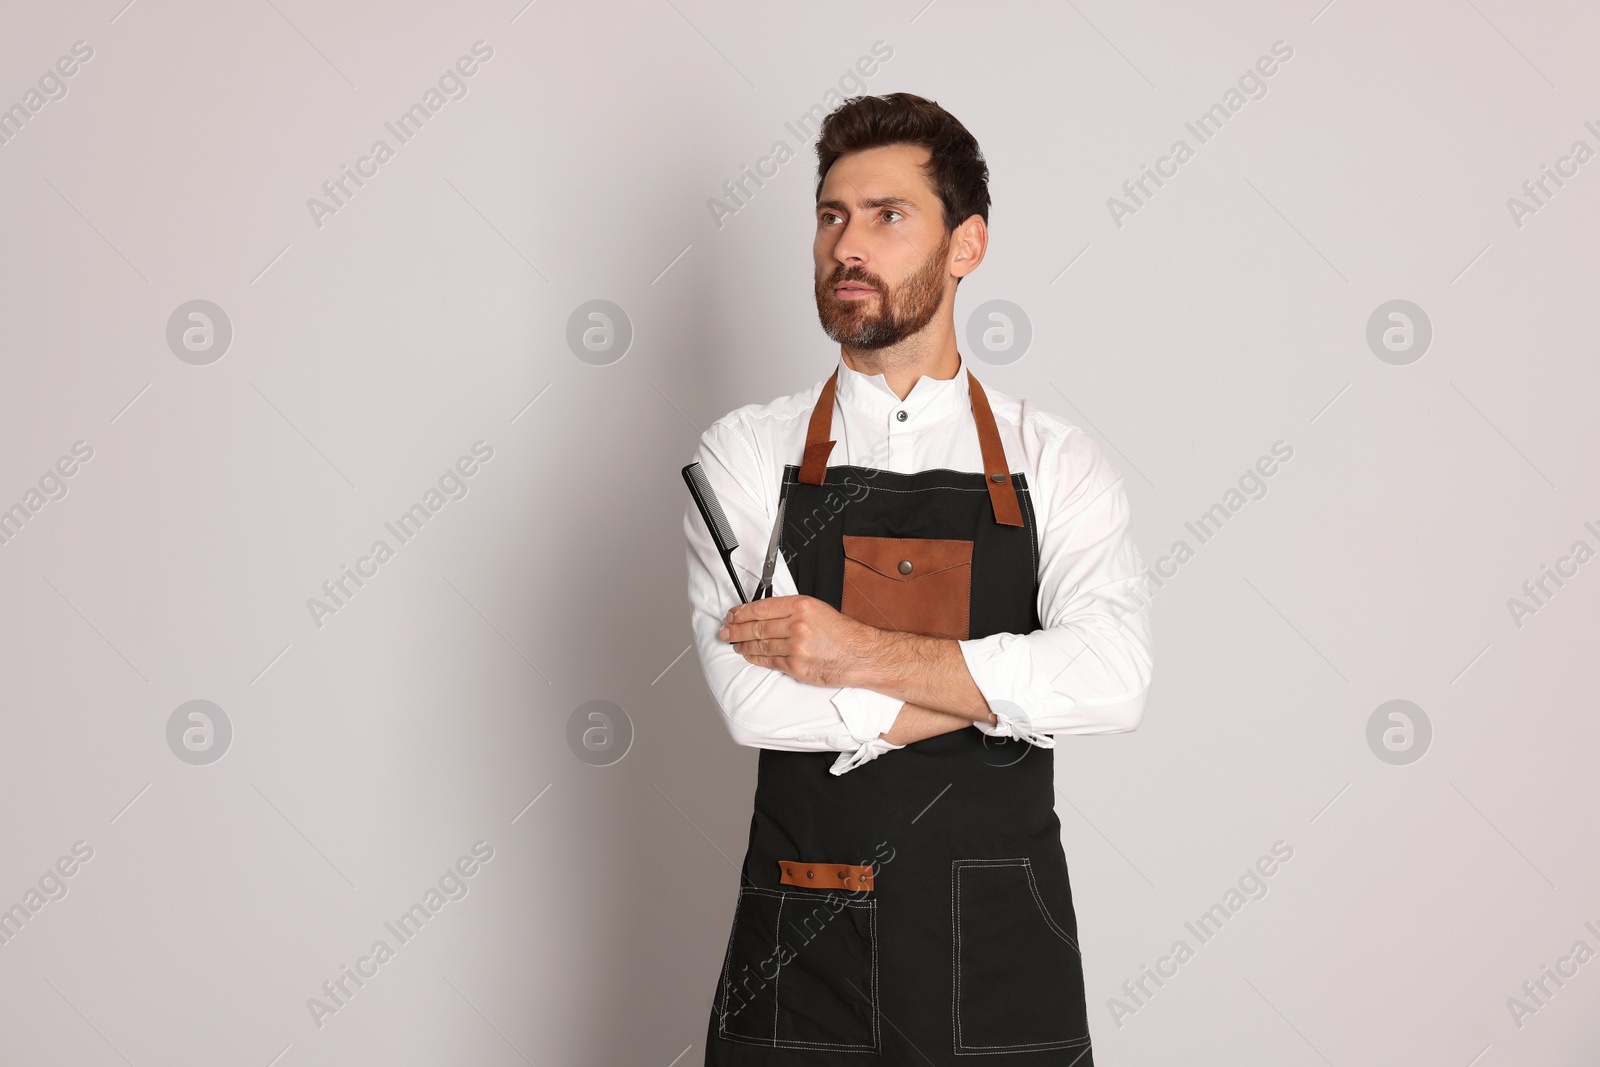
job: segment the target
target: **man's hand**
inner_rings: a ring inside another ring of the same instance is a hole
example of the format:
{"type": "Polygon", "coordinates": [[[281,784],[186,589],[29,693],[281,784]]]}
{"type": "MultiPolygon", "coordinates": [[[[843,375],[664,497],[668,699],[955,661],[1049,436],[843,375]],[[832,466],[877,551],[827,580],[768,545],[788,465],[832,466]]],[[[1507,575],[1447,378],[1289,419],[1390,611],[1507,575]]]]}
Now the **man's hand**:
{"type": "Polygon", "coordinates": [[[821,600],[803,594],[768,598],[735,606],[728,612],[718,637],[731,643],[751,663],[781,671],[806,684],[831,687],[862,687],[932,710],[990,723],[998,721],[970,674],[956,640],[880,629],[848,617],[821,600]]]}
{"type": "Polygon", "coordinates": [[[803,595],[770,597],[736,606],[729,611],[718,637],[731,643],[751,663],[779,670],[807,684],[839,687],[856,685],[882,631],[840,613],[821,599],[803,595]]]}

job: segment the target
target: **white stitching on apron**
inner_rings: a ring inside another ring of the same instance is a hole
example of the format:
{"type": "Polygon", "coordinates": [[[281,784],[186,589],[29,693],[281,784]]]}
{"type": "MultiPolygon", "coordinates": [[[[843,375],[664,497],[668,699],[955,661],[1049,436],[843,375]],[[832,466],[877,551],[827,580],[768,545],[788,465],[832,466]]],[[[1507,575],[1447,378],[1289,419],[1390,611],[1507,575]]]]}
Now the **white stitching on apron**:
{"type": "Polygon", "coordinates": [[[1077,950],[1077,944],[1059,928],[1045,908],[1034,881],[1030,857],[1012,857],[999,859],[969,858],[952,860],[952,1017],[954,1032],[954,1054],[959,1055],[984,1055],[1009,1054],[1088,1045],[1091,1037],[1074,1038],[1045,1043],[1031,1043],[1011,1046],[983,1047],[963,1045],[961,1031],[959,950],[961,940],[958,919],[960,904],[960,878],[963,866],[984,867],[1022,867],[1026,873],[1031,891],[1047,924],[1077,950]]]}
{"type": "Polygon", "coordinates": [[[857,1044],[799,1041],[779,1041],[776,1036],[777,1018],[777,979],[773,979],[774,1035],[772,1041],[760,1041],[747,1036],[727,1032],[728,971],[731,964],[731,948],[739,911],[746,893],[779,898],[778,922],[786,897],[805,897],[819,899],[826,894],[803,891],[792,893],[745,885],[740,887],[725,962],[723,986],[721,990],[722,1004],[719,1014],[718,1035],[723,1039],[766,1047],[809,1049],[831,1049],[839,1051],[877,1054],[881,1052],[881,1037],[879,1025],[878,976],[879,951],[876,920],[877,903],[876,899],[844,901],[846,907],[866,910],[868,919],[871,977],[870,1011],[872,1023],[872,1044],[870,1048],[857,1044]]]}

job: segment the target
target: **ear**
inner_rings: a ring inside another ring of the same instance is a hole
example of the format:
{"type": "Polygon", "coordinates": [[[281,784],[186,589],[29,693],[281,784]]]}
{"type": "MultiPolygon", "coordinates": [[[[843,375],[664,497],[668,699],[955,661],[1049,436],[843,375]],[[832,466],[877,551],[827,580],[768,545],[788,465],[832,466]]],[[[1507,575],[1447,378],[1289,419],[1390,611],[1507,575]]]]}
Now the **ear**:
{"type": "Polygon", "coordinates": [[[987,225],[979,214],[973,214],[955,228],[951,236],[950,260],[948,267],[950,275],[959,279],[974,271],[983,260],[987,246],[987,225]]]}

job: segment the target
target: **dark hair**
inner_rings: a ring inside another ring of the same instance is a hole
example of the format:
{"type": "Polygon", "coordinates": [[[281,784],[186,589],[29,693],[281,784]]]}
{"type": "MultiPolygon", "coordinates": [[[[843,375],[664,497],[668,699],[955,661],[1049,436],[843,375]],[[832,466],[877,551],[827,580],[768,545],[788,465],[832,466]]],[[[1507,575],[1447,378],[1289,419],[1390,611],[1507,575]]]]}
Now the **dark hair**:
{"type": "Polygon", "coordinates": [[[987,225],[989,208],[988,169],[977,142],[961,122],[935,102],[907,92],[849,98],[823,120],[816,148],[818,157],[817,197],[829,168],[844,153],[895,144],[912,144],[927,147],[931,155],[925,171],[941,200],[946,233],[974,214],[981,216],[987,225]]]}

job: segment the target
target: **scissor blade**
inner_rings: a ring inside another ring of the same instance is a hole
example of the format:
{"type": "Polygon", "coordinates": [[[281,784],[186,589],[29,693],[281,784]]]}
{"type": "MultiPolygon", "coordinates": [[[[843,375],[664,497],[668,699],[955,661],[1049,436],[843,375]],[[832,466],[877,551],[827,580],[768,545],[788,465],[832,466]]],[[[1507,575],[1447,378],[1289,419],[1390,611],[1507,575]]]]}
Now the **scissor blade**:
{"type": "Polygon", "coordinates": [[[770,596],[776,561],[784,520],[786,496],[780,499],[775,522],[769,541],[759,588],[762,596],[770,596]]]}

